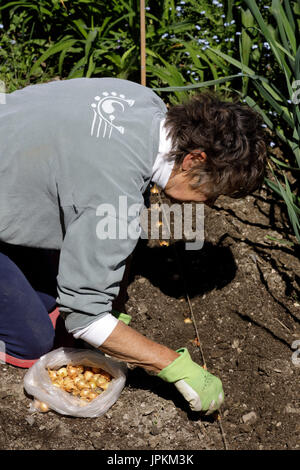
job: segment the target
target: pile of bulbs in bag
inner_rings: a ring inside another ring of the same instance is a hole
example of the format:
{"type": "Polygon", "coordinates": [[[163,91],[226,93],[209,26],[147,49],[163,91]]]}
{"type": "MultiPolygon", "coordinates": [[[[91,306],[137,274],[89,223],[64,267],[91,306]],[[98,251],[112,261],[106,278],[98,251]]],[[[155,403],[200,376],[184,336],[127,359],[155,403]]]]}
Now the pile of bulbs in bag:
{"type": "Polygon", "coordinates": [[[80,396],[85,401],[90,401],[98,397],[100,393],[106,390],[112,378],[109,373],[100,368],[88,367],[81,365],[74,366],[72,365],[68,365],[55,370],[48,369],[48,373],[53,384],[55,386],[70,393],[75,396],[80,396]]]}
{"type": "Polygon", "coordinates": [[[86,350],[67,348],[60,348],[43,356],[29,369],[24,378],[24,389],[35,398],[30,411],[40,411],[44,412],[52,409],[62,414],[83,417],[97,417],[104,414],[118,398],[125,384],[127,368],[125,364],[114,361],[97,350],[86,350]]]}

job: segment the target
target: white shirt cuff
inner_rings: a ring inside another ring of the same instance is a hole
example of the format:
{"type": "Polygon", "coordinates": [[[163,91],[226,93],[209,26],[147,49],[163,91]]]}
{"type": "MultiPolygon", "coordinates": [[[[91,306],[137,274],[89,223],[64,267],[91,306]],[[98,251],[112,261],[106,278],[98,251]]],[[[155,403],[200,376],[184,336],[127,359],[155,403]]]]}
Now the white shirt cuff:
{"type": "Polygon", "coordinates": [[[108,313],[103,316],[90,325],[84,328],[79,329],[73,332],[73,336],[77,339],[81,339],[87,342],[96,348],[103,344],[108,337],[112,332],[117,325],[118,321],[112,314],[108,313]]]}
{"type": "Polygon", "coordinates": [[[166,154],[170,151],[172,147],[172,143],[171,138],[167,138],[167,130],[164,126],[165,122],[165,119],[160,122],[160,136],[158,153],[153,166],[152,170],[152,174],[151,181],[156,184],[163,189],[165,188],[169,179],[175,163],[175,158],[172,161],[166,158],[166,154]]]}

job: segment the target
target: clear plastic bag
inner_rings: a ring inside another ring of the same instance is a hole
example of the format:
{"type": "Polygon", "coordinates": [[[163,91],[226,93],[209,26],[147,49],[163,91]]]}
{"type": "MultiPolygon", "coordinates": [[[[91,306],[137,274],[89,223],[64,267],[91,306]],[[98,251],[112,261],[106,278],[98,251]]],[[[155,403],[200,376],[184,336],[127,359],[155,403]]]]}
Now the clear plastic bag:
{"type": "Polygon", "coordinates": [[[36,399],[47,404],[49,408],[54,410],[61,414],[79,417],[98,417],[104,414],[118,399],[125,385],[127,373],[127,368],[125,364],[120,362],[115,361],[96,350],[78,349],[62,347],[42,356],[26,373],[24,379],[24,387],[27,393],[31,395],[36,399]],[[109,384],[108,388],[92,401],[86,404],[80,398],[76,397],[65,391],[53,386],[47,370],[47,368],[56,369],[68,364],[75,365],[79,364],[91,367],[99,367],[108,372],[113,378],[109,384]]]}

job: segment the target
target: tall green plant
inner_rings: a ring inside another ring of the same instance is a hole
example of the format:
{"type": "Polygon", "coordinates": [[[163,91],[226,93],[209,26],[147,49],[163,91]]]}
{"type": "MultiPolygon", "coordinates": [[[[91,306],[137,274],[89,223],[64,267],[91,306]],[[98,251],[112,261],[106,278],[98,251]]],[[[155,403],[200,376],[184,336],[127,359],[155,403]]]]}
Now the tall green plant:
{"type": "Polygon", "coordinates": [[[248,76],[254,86],[253,90],[248,90],[245,96],[238,91],[247,103],[261,114],[265,123],[277,136],[282,142],[286,150],[285,157],[291,164],[287,165],[285,161],[272,157],[273,163],[271,167],[274,176],[273,180],[267,179],[266,181],[270,188],[276,192],[284,201],[286,205],[291,224],[298,241],[300,242],[300,209],[299,186],[300,154],[299,144],[300,140],[300,117],[299,100],[295,99],[295,87],[300,88],[300,47],[299,43],[300,17],[300,9],[297,3],[291,3],[287,1],[272,0],[271,12],[276,22],[275,29],[264,20],[255,0],[244,0],[249,8],[244,14],[244,21],[247,17],[247,22],[244,26],[248,28],[249,15],[250,11],[255,21],[255,26],[268,45],[276,64],[278,75],[271,80],[263,76],[258,75],[249,65],[249,57],[245,57],[243,37],[240,41],[240,53],[241,59],[237,60],[230,56],[216,49],[210,49],[213,53],[248,76]],[[295,173],[296,184],[292,185],[288,180],[287,169],[295,173]]]}
{"type": "Polygon", "coordinates": [[[56,73],[65,78],[88,77],[103,74],[127,78],[128,74],[138,69],[138,54],[136,46],[136,40],[138,33],[132,33],[137,30],[136,25],[137,12],[134,7],[137,0],[121,1],[113,0],[109,2],[102,1],[92,2],[85,0],[33,0],[26,2],[19,0],[12,1],[2,0],[0,6],[0,12],[2,16],[5,30],[9,29],[15,15],[21,12],[23,16],[23,25],[18,30],[17,34],[21,42],[39,39],[45,42],[43,53],[37,57],[29,71],[29,76],[34,77],[40,69],[41,63],[56,67],[56,73]],[[132,27],[131,35],[127,32],[132,27]]]}
{"type": "MultiPolygon", "coordinates": [[[[226,10],[221,2],[215,1],[213,5],[211,1],[188,0],[184,2],[170,2],[165,2],[164,12],[157,12],[156,20],[158,24],[160,15],[164,18],[157,32],[161,37],[158,42],[147,41],[148,49],[147,61],[148,83],[160,93],[162,85],[168,85],[168,89],[174,91],[168,95],[169,102],[177,102],[187,97],[189,88],[184,88],[187,84],[196,85],[208,81],[212,76],[216,81],[222,75],[229,74],[229,68],[225,62],[209,55],[207,49],[209,44],[213,44],[222,49],[228,49],[229,44],[232,44],[226,36],[235,30],[234,21],[227,23],[224,19],[226,10]],[[165,19],[172,15],[173,23],[167,23],[165,19]],[[227,27],[224,31],[224,21],[227,27]]],[[[231,18],[231,8],[226,12],[231,18]]]]}

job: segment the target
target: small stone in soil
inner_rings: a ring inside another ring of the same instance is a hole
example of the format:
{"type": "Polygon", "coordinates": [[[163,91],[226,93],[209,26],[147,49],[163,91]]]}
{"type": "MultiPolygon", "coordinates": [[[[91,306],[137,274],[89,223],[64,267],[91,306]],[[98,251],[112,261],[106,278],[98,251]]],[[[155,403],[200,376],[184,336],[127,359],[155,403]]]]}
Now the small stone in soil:
{"type": "Polygon", "coordinates": [[[152,425],[150,432],[153,436],[155,436],[159,434],[160,432],[160,428],[159,430],[158,426],[154,425],[152,425]]]}
{"type": "Polygon", "coordinates": [[[252,427],[248,424],[244,423],[245,424],[241,424],[239,428],[241,431],[246,432],[247,432],[247,433],[252,431],[252,427]]]}
{"type": "Polygon", "coordinates": [[[257,416],[255,412],[253,411],[250,412],[242,416],[242,420],[244,424],[252,424],[257,421],[257,416]]]}
{"type": "Polygon", "coordinates": [[[25,420],[30,426],[34,424],[35,420],[33,416],[29,415],[31,416],[27,416],[25,419],[25,420]]]}

